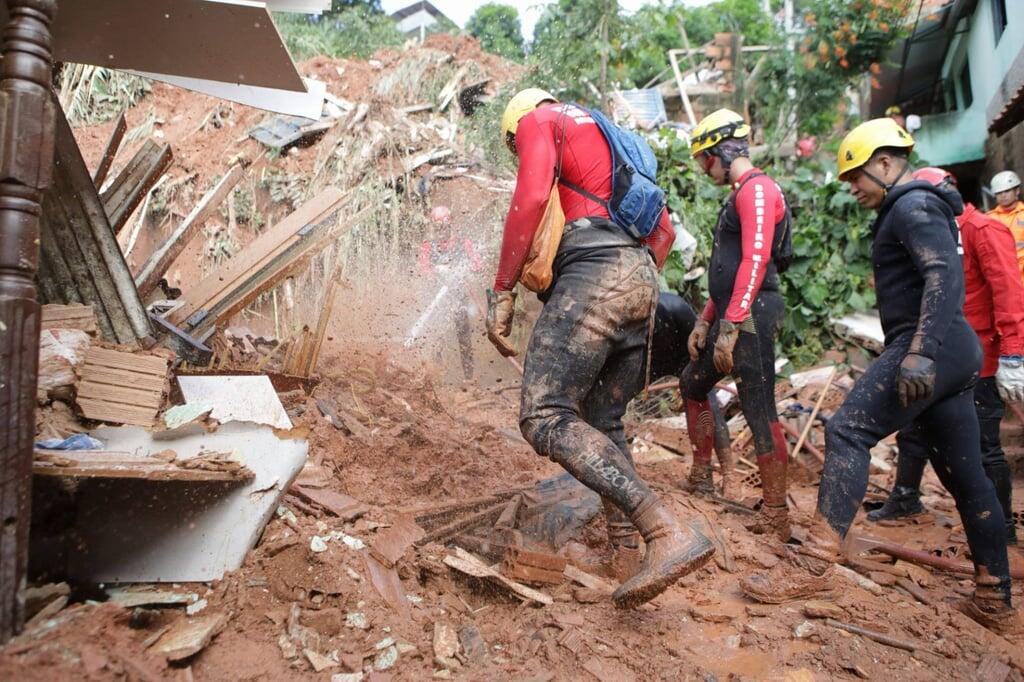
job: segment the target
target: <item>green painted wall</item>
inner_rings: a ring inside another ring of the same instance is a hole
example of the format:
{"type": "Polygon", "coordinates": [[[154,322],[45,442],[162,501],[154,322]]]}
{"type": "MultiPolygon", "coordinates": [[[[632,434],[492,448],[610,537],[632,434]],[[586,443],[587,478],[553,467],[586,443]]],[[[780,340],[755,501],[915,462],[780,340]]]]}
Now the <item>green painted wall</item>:
{"type": "MultiPolygon", "coordinates": [[[[959,73],[965,58],[968,62],[973,100],[970,106],[964,110],[922,117],[922,128],[914,133],[919,155],[930,163],[937,165],[948,165],[984,159],[987,134],[986,108],[1018,53],[1024,48],[1024,0],[1006,0],[1007,25],[996,45],[992,11],[993,0],[981,0],[975,12],[968,20],[969,31],[956,37],[952,43],[943,66],[943,78],[959,73]]],[[[957,99],[962,103],[962,94],[957,87],[957,99]]]]}

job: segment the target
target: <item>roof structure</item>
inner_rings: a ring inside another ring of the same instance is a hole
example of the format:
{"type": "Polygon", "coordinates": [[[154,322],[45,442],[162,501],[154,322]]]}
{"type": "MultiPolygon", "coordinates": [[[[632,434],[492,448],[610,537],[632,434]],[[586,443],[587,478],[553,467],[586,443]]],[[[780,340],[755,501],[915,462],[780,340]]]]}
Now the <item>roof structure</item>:
{"type": "Polygon", "coordinates": [[[942,65],[957,25],[963,17],[968,16],[974,11],[978,0],[922,0],[917,12],[912,14],[911,35],[896,44],[886,61],[896,66],[884,68],[878,79],[880,87],[874,91],[871,101],[871,113],[873,117],[881,116],[889,105],[896,104],[922,114],[931,113],[933,109],[941,104],[940,88],[942,65]]]}
{"type": "Polygon", "coordinates": [[[1024,50],[1020,51],[986,109],[986,116],[991,132],[1002,135],[1024,120],[1024,50]]]}
{"type": "Polygon", "coordinates": [[[397,22],[413,15],[420,11],[425,11],[435,18],[445,16],[443,12],[427,0],[420,0],[422,1],[412,3],[405,7],[392,13],[390,17],[397,22]]]}

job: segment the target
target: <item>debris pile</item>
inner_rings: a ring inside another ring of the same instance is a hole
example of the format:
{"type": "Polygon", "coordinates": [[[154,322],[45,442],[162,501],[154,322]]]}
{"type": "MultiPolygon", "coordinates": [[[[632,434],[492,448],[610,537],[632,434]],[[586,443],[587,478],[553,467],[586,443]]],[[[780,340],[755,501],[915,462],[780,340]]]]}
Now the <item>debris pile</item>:
{"type": "MultiPolygon", "coordinates": [[[[452,386],[432,366],[401,366],[395,354],[451,280],[409,283],[410,263],[431,229],[427,206],[452,206],[453,230],[469,233],[499,214],[510,181],[474,158],[460,125],[516,68],[481,52],[474,41],[438,36],[419,47],[384,52],[367,61],[313,59],[301,71],[328,84],[323,116],[315,122],[276,117],[158,85],[117,124],[76,130],[86,156],[72,179],[85,175],[97,199],[108,196],[126,268],[108,267],[102,284],[119,304],[95,300],[100,285],[66,261],[51,260],[49,273],[68,272],[40,287],[60,302],[45,307],[37,454],[29,621],[25,632],[0,651],[0,678],[197,679],[283,678],[315,675],[336,682],[397,678],[675,679],[680,677],[800,680],[904,673],[909,679],[985,675],[1007,680],[1021,668],[1020,652],[952,609],[950,598],[974,587],[964,568],[964,538],[948,499],[926,483],[939,524],[878,528],[852,542],[840,574],[843,588],[827,599],[768,606],[747,603],[735,587],[739,575],[777,565],[782,549],[742,526],[758,501],[756,457],[731,384],[718,387],[744,476],[734,499],[695,497],[678,491],[690,463],[685,420],[670,415],[675,382],[659,384],[633,406],[628,427],[637,466],[681,518],[703,531],[716,544],[716,559],[631,616],[611,607],[613,580],[601,501],[549,461],[536,456],[516,430],[516,375],[492,353],[476,366],[488,380],[452,386]],[[142,310],[149,333],[141,334],[132,312],[142,310]]],[[[778,384],[777,397],[795,461],[790,503],[798,535],[813,514],[825,423],[873,351],[855,323],[844,326],[852,345],[778,384]]],[[[873,490],[888,486],[895,450],[885,443],[876,451],[873,490]]],[[[94,256],[110,245],[96,236],[94,256]]]]}

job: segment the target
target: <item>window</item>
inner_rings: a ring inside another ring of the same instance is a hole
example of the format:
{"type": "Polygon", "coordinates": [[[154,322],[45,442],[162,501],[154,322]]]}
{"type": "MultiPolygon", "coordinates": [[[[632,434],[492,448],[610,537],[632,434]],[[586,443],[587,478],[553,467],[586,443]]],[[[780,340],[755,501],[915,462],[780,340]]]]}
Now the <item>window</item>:
{"type": "Polygon", "coordinates": [[[995,43],[998,44],[1007,25],[1007,17],[1006,0],[992,0],[992,5],[995,39],[995,43]]]}
{"type": "Polygon", "coordinates": [[[961,104],[960,109],[965,110],[969,108],[973,101],[973,95],[970,75],[969,62],[966,58],[957,79],[960,91],[960,96],[961,104]]]}

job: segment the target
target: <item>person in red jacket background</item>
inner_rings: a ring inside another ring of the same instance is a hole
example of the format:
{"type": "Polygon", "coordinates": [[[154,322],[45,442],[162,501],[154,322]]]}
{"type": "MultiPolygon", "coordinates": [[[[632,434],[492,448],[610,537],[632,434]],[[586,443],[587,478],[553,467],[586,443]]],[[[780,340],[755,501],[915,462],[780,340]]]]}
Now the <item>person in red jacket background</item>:
{"type": "MultiPolygon", "coordinates": [[[[453,290],[450,294],[454,299],[448,309],[455,327],[456,335],[459,346],[464,378],[468,380],[474,376],[474,366],[471,317],[477,315],[473,301],[465,287],[467,274],[480,272],[484,266],[471,239],[456,236],[452,228],[451,212],[447,206],[434,206],[429,216],[431,231],[430,237],[421,243],[418,258],[418,265],[421,276],[433,278],[439,287],[446,285],[453,290]]],[[[440,357],[444,348],[442,344],[437,351],[440,357]]]]}
{"type": "Polygon", "coordinates": [[[612,594],[616,606],[630,609],[655,597],[685,575],[707,563],[715,549],[707,538],[680,522],[659,495],[642,479],[633,464],[622,421],[628,402],[642,389],[651,364],[648,352],[659,295],[657,270],[664,262],[675,236],[667,211],[663,209],[658,226],[648,238],[638,241],[611,219],[607,206],[612,194],[612,154],[607,140],[589,111],[574,105],[558,103],[551,93],[529,88],[510,99],[501,122],[504,141],[519,162],[517,180],[506,220],[497,275],[488,296],[487,335],[503,356],[517,353],[508,341],[514,312],[516,287],[556,181],[566,225],[552,266],[553,282],[539,297],[544,305],[533,331],[525,357],[519,421],[522,434],[538,454],[550,458],[603,498],[612,548],[639,546],[638,530],[646,542],[639,569],[612,594]],[[565,181],[588,194],[567,187],[565,181]]]}
{"type": "MultiPolygon", "coordinates": [[[[1019,275],[1015,242],[1010,230],[1002,223],[984,214],[971,204],[965,202],[965,210],[956,218],[960,229],[965,285],[964,315],[979,337],[984,357],[979,380],[974,389],[974,400],[979,422],[983,468],[994,486],[1006,519],[1008,542],[1017,543],[1011,501],[1012,486],[1011,473],[1000,443],[1000,423],[1004,413],[1004,400],[1018,402],[1024,399],[1024,286],[1019,275]]],[[[895,484],[889,498],[882,507],[868,514],[868,520],[877,521],[909,517],[925,512],[920,500],[920,483],[928,459],[927,448],[918,430],[911,426],[897,433],[899,455],[895,484]]],[[[914,179],[929,181],[938,187],[956,191],[955,177],[941,168],[924,168],[914,172],[914,179]]],[[[947,473],[936,470],[948,490],[956,481],[946,481],[947,473]]]]}

